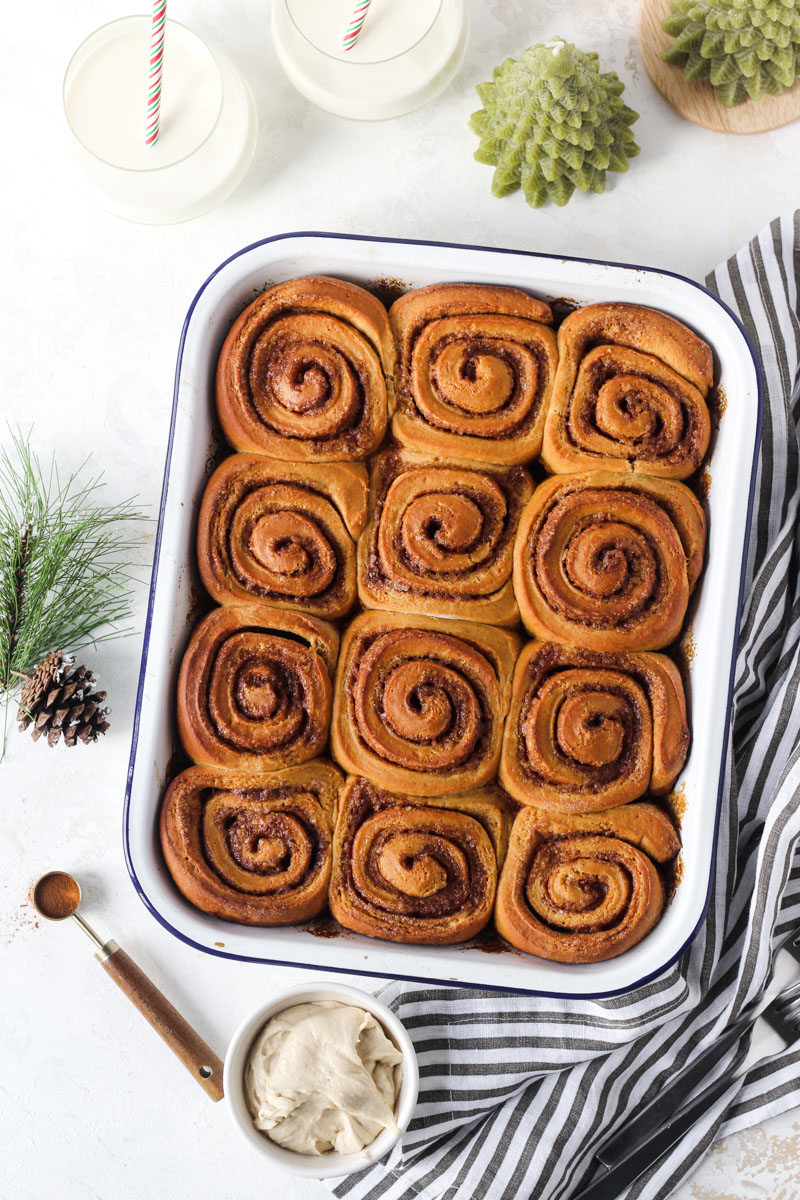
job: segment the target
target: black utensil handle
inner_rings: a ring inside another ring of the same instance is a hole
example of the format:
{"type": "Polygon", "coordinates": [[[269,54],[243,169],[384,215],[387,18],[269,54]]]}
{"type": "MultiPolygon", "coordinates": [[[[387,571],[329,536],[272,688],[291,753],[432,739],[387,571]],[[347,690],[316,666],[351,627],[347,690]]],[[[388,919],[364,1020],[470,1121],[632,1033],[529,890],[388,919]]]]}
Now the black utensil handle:
{"type": "Polygon", "coordinates": [[[574,1200],[615,1200],[625,1189],[654,1164],[688,1133],[713,1104],[717,1102],[731,1086],[731,1078],[727,1073],[707,1087],[693,1100],[681,1109],[640,1148],[615,1166],[607,1170],[572,1199],[574,1200]]]}
{"type": "Polygon", "coordinates": [[[730,1051],[754,1019],[748,1016],[741,1018],[726,1029],[719,1038],[685,1066],[631,1119],[596,1150],[596,1157],[606,1166],[610,1168],[627,1159],[676,1113],[691,1095],[707,1078],[713,1066],[730,1051]]]}

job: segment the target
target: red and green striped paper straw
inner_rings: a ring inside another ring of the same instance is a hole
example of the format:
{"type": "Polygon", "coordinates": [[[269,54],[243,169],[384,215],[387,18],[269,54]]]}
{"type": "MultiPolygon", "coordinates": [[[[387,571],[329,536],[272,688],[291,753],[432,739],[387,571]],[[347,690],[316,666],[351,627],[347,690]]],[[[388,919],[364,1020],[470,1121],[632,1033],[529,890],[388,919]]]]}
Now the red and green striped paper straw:
{"type": "Polygon", "coordinates": [[[358,39],[372,0],[359,0],[354,10],[349,22],[343,38],[342,47],[345,51],[352,49],[358,39]]]}
{"type": "Polygon", "coordinates": [[[167,0],[154,0],[151,29],[145,140],[147,145],[153,145],[158,141],[159,133],[160,111],[167,0]]]}

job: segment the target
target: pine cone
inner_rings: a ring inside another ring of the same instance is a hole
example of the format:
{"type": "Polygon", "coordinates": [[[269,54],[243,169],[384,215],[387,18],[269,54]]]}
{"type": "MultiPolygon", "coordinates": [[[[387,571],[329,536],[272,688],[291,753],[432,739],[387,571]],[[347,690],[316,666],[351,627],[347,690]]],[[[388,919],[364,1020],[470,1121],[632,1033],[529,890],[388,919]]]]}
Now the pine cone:
{"type": "Polygon", "coordinates": [[[495,166],[492,193],[501,197],[521,187],[530,206],[539,207],[549,199],[558,205],[566,204],[576,189],[587,192],[603,193],[607,171],[626,172],[629,159],[640,153],[630,127],[639,116],[620,99],[625,87],[614,72],[600,73],[598,55],[584,52],[560,39],[527,48],[518,60],[509,59],[494,71],[494,80],[476,87],[484,107],[469,118],[472,129],[482,138],[475,159],[495,166]]]}
{"type": "Polygon", "coordinates": [[[94,741],[108,729],[107,715],[108,709],[99,707],[107,696],[105,691],[93,691],[95,680],[93,674],[83,665],[74,667],[75,658],[67,658],[59,651],[47,655],[22,689],[18,714],[19,730],[23,731],[33,725],[32,734],[34,742],[45,735],[49,746],[54,746],[62,736],[66,745],[73,746],[80,740],[85,743],[94,741]]]}
{"type": "Polygon", "coordinates": [[[755,101],[766,95],[780,95],[793,84],[800,71],[800,11],[795,0],[671,0],[671,15],[662,22],[663,29],[676,39],[662,54],[664,61],[681,66],[687,81],[709,81],[714,88],[717,99],[726,107],[732,107],[749,97],[755,101]]]}

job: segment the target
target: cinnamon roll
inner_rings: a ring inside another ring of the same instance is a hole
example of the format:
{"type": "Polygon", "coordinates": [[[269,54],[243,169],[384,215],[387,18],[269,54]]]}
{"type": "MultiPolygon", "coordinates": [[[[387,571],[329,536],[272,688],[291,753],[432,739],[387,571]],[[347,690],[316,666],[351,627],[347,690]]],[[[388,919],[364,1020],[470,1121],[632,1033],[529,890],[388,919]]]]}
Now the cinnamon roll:
{"type": "Polygon", "coordinates": [[[310,464],[279,463],[255,454],[235,454],[223,461],[207,484],[200,509],[197,540],[197,559],[203,583],[214,599],[220,602],[264,601],[330,619],[346,615],[356,601],[356,555],[354,541],[363,529],[366,518],[367,475],[360,463],[310,464]]]}
{"type": "Polygon", "coordinates": [[[248,925],[273,926],[300,923],[318,914],[326,904],[330,876],[333,824],[343,777],[331,764],[320,760],[271,774],[250,774],[196,766],[182,772],[169,786],[161,808],[160,835],[165,860],[178,889],[196,907],[216,917],[248,925]]]}
{"type": "Polygon", "coordinates": [[[594,471],[572,476],[552,476],[538,487],[522,515],[514,551],[514,588],[524,624],[538,638],[605,651],[660,649],[676,639],[683,623],[689,598],[701,571],[705,546],[705,518],[698,500],[686,486],[676,481],[654,479],[621,471],[594,471]]]}
{"type": "Polygon", "coordinates": [[[510,821],[506,799],[497,787],[448,798],[417,800],[389,792],[362,778],[351,778],[347,783],[335,829],[333,863],[329,900],[332,915],[345,927],[366,936],[419,945],[441,945],[462,942],[476,935],[487,923],[494,907],[498,870],[506,851],[510,821]]]}
{"type": "Polygon", "coordinates": [[[461,621],[438,622],[429,618],[368,612],[357,617],[344,633],[336,681],[331,736],[332,756],[347,770],[415,796],[444,796],[482,786],[495,776],[499,762],[503,721],[509,705],[511,675],[520,644],[516,635],[494,627],[461,621]]]}
{"type": "Polygon", "coordinates": [[[309,276],[280,283],[264,291],[235,321],[223,345],[217,367],[217,408],[224,433],[235,449],[266,454],[274,458],[315,462],[363,459],[380,445],[386,428],[389,386],[394,368],[394,345],[386,311],[376,298],[358,286],[333,278],[309,276]]]}
{"type": "Polygon", "coordinates": [[[504,626],[516,624],[520,618],[511,580],[514,537],[522,509],[534,491],[531,479],[524,467],[480,467],[448,460],[433,463],[408,451],[389,450],[373,461],[370,490],[370,520],[358,546],[358,582],[360,599],[365,608],[430,614],[445,617],[461,617],[504,626]]]}
{"type": "Polygon", "coordinates": [[[516,666],[509,716],[506,723],[500,769],[500,782],[517,801],[561,812],[596,811],[625,804],[649,792],[657,796],[669,792],[685,762],[689,741],[684,692],[680,675],[672,660],[655,653],[602,653],[536,641],[524,648],[516,666]]]}
{"type": "Polygon", "coordinates": [[[423,453],[505,464],[524,463],[536,457],[540,452],[545,415],[550,399],[557,358],[556,337],[550,326],[552,313],[548,305],[515,288],[472,284],[447,284],[421,288],[399,298],[390,309],[390,317],[398,348],[397,408],[391,427],[399,442],[423,453]]]}
{"type": "Polygon", "coordinates": [[[179,734],[186,751],[197,763],[251,772],[262,772],[304,762],[321,754],[327,741],[331,707],[331,674],[335,665],[339,637],[334,627],[323,621],[258,604],[224,606],[211,612],[193,631],[179,671],[177,709],[179,734]]]}
{"type": "Polygon", "coordinates": [[[550,472],[567,472],[606,467],[623,467],[655,476],[686,478],[700,466],[708,447],[711,427],[706,397],[713,382],[713,359],[709,346],[679,321],[656,310],[624,303],[592,304],[567,316],[558,333],[559,364],[545,425],[541,459],[550,472]]]}
{"type": "Polygon", "coordinates": [[[495,916],[498,931],[516,948],[546,959],[568,963],[598,962],[616,957],[638,943],[654,927],[664,909],[665,895],[657,865],[673,860],[680,850],[680,841],[667,815],[653,804],[639,803],[598,813],[563,816],[531,808],[521,809],[514,821],[508,851],[498,888],[495,916]]]}

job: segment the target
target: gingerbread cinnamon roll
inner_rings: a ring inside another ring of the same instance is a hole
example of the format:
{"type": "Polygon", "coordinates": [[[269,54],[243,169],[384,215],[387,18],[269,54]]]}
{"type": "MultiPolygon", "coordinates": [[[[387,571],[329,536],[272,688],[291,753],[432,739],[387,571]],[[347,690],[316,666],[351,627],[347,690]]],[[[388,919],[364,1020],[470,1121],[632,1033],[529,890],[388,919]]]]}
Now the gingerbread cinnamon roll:
{"type": "Polygon", "coordinates": [[[505,630],[469,622],[449,621],[445,624],[429,618],[369,612],[358,616],[344,633],[336,682],[331,734],[332,756],[347,770],[414,796],[444,796],[482,786],[495,776],[500,756],[503,721],[509,705],[511,676],[520,640],[505,630]]]}
{"type": "Polygon", "coordinates": [[[442,945],[462,942],[476,935],[487,923],[493,910],[499,866],[504,859],[510,822],[506,798],[497,787],[448,798],[416,800],[384,790],[362,778],[348,779],[335,829],[333,863],[329,900],[332,915],[345,927],[366,936],[419,945],[442,945]]]}
{"type": "Polygon", "coordinates": [[[381,444],[387,424],[388,392],[394,368],[394,346],[387,313],[376,298],[358,286],[332,278],[311,276],[290,280],[267,289],[235,321],[223,345],[217,366],[217,408],[224,433],[235,449],[262,453],[274,458],[314,462],[364,459],[381,444]]]}
{"type": "Polygon", "coordinates": [[[705,547],[705,518],[698,500],[686,486],[676,481],[654,479],[621,471],[595,471],[572,476],[554,476],[538,486],[521,519],[514,551],[514,588],[524,624],[535,637],[605,651],[659,649],[674,641],[681,630],[690,596],[701,571],[705,547]]]}
{"type": "Polygon", "coordinates": [[[398,347],[397,407],[392,424],[393,433],[401,443],[423,453],[505,464],[525,463],[539,455],[546,411],[549,404],[557,358],[556,337],[550,326],[553,317],[549,306],[516,288],[471,284],[447,284],[421,288],[398,298],[389,312],[398,347]]]}
{"type": "Polygon", "coordinates": [[[195,628],[183,658],[178,679],[177,714],[180,737],[188,754],[198,763],[250,772],[261,772],[298,764],[322,754],[327,740],[331,708],[331,676],[336,660],[339,634],[327,622],[257,604],[224,606],[213,611],[195,628]]]}
{"type": "Polygon", "coordinates": [[[621,467],[659,477],[686,478],[700,466],[708,448],[711,427],[706,397],[713,382],[713,359],[710,347],[682,323],[661,312],[629,303],[592,304],[567,316],[558,333],[559,364],[545,425],[541,459],[550,472],[568,472],[607,467],[621,467]]]}
{"type": "Polygon", "coordinates": [[[623,805],[646,794],[663,795],[670,791],[686,760],[689,738],[684,692],[680,674],[671,659],[656,653],[602,653],[536,641],[524,648],[516,666],[510,710],[506,723],[500,769],[500,782],[518,802],[561,812],[596,811],[623,805]]]}
{"type": "Polygon", "coordinates": [[[498,887],[495,917],[498,930],[514,947],[541,958],[568,963],[600,962],[617,956],[641,941],[651,930],[664,910],[665,892],[657,866],[676,858],[681,843],[667,815],[653,804],[637,803],[599,813],[562,816],[531,808],[522,809],[514,820],[508,852],[498,887]]]}
{"type": "Polygon", "coordinates": [[[372,464],[370,492],[370,522],[359,543],[358,595],[366,608],[459,617],[505,626],[517,624],[519,616],[511,579],[514,537],[521,513],[534,488],[529,474],[521,467],[481,467],[448,460],[432,462],[407,451],[390,450],[379,456],[372,464]]]}
{"type": "Polygon", "coordinates": [[[196,553],[203,583],[214,599],[220,602],[262,601],[332,619],[346,615],[356,601],[356,553],[354,541],[363,529],[366,518],[367,472],[361,464],[281,464],[258,455],[236,454],[226,459],[209,479],[200,508],[196,553]]]}
{"type": "Polygon", "coordinates": [[[177,887],[196,908],[222,919],[248,925],[269,926],[296,924],[317,915],[326,905],[330,875],[333,826],[342,777],[332,764],[320,760],[271,774],[250,774],[196,766],[182,772],[169,786],[161,808],[160,832],[164,858],[177,887]]]}

